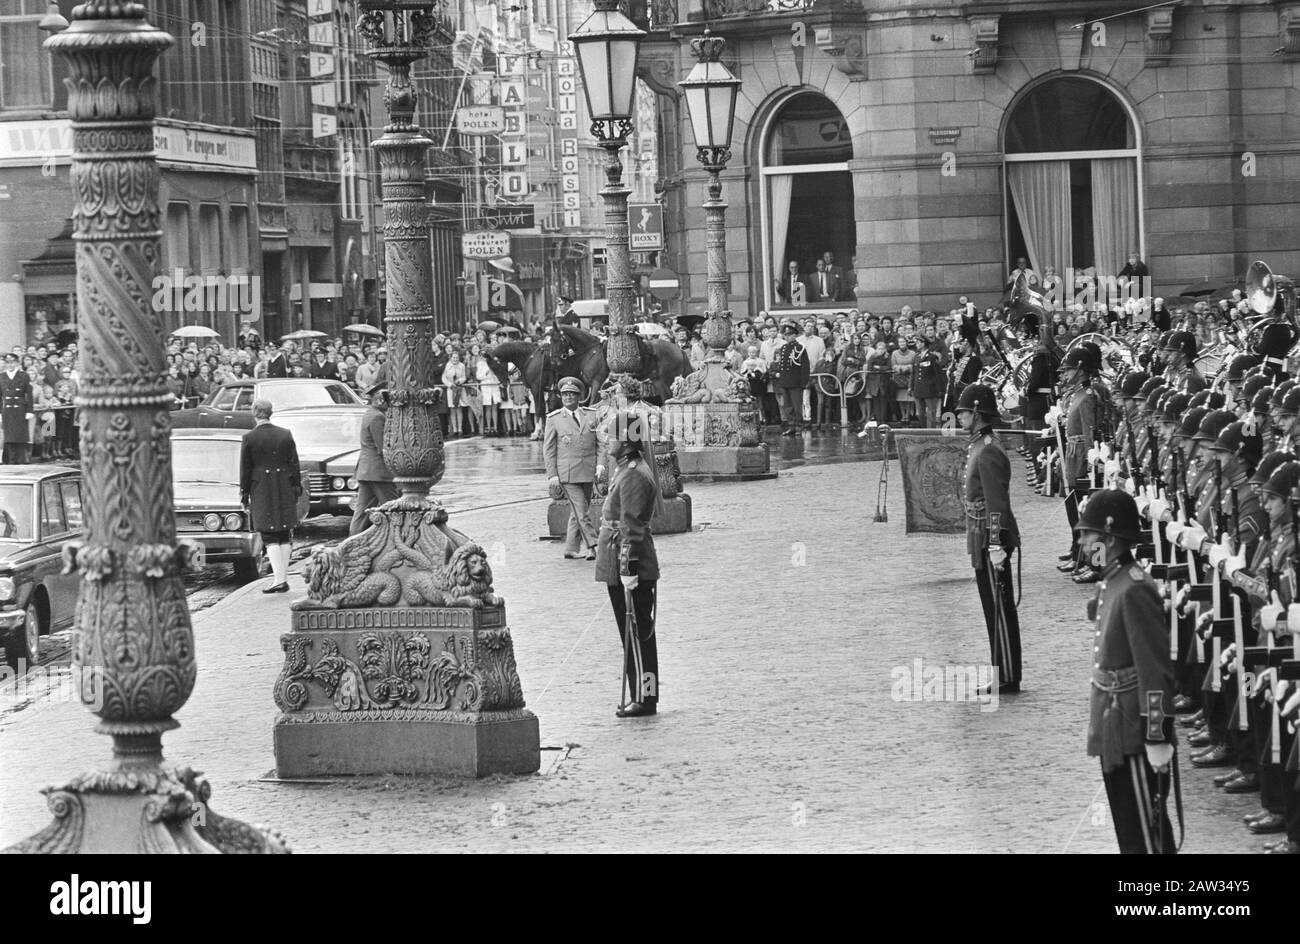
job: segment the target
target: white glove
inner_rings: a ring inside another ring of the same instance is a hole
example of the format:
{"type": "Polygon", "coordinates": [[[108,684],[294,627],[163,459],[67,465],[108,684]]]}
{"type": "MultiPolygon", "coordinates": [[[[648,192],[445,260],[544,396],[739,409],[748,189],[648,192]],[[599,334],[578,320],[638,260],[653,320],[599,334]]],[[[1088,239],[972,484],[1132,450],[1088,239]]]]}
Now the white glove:
{"type": "Polygon", "coordinates": [[[1282,618],[1285,612],[1276,591],[1272,591],[1270,602],[1260,609],[1260,626],[1266,632],[1272,632],[1278,620],[1282,618]]]}
{"type": "Polygon", "coordinates": [[[1121,470],[1120,463],[1114,459],[1106,459],[1104,462],[1103,472],[1106,477],[1118,476],[1121,470]]]}
{"type": "Polygon", "coordinates": [[[605,468],[602,464],[597,464],[595,472],[596,476],[598,479],[603,477],[605,472],[605,468]]]}
{"type": "Polygon", "coordinates": [[[1153,744],[1148,742],[1145,746],[1148,761],[1152,768],[1158,772],[1163,773],[1170,767],[1174,754],[1174,746],[1167,743],[1153,744]]]}
{"type": "Polygon", "coordinates": [[[1179,536],[1186,527],[1182,522],[1174,520],[1167,523],[1165,529],[1165,536],[1170,543],[1177,545],[1179,536]]]}
{"type": "Polygon", "coordinates": [[[1098,462],[1103,460],[1099,449],[1092,447],[1087,450],[1086,458],[1089,465],[1094,465],[1098,462]]]}
{"type": "Polygon", "coordinates": [[[1054,405],[1049,410],[1044,417],[1045,421],[1048,425],[1056,425],[1059,421],[1061,417],[1061,411],[1059,405],[1054,405]]]}
{"type": "Polygon", "coordinates": [[[620,576],[623,587],[627,590],[633,590],[639,585],[639,577],[636,575],[620,576]]]}
{"type": "Polygon", "coordinates": [[[1007,559],[1007,553],[1001,546],[989,547],[988,553],[990,564],[994,567],[1000,567],[1007,559]]]}
{"type": "Polygon", "coordinates": [[[1221,563],[1228,559],[1231,555],[1229,550],[1221,545],[1214,545],[1209,549],[1208,558],[1212,568],[1218,568],[1221,563]]]}
{"type": "Polygon", "coordinates": [[[1300,632],[1300,604],[1294,603],[1287,607],[1285,618],[1287,631],[1293,634],[1300,632]]]}
{"type": "Polygon", "coordinates": [[[1181,538],[1181,546],[1189,550],[1197,551],[1207,536],[1206,533],[1199,525],[1193,524],[1182,531],[1181,538]]]}
{"type": "Polygon", "coordinates": [[[1224,562],[1223,567],[1224,576],[1230,579],[1234,576],[1236,572],[1244,568],[1246,564],[1244,553],[1227,558],[1224,562]]]}
{"type": "Polygon", "coordinates": [[[1153,498],[1149,504],[1149,516],[1151,520],[1157,522],[1166,520],[1164,516],[1168,510],[1169,506],[1166,500],[1162,498],[1153,498]]]}
{"type": "Polygon", "coordinates": [[[1184,585],[1177,593],[1173,600],[1175,607],[1180,610],[1184,607],[1188,600],[1189,594],[1189,587],[1184,585]]]}
{"type": "Polygon", "coordinates": [[[1281,712],[1284,716],[1289,717],[1295,713],[1300,706],[1300,691],[1298,691],[1289,698],[1281,708],[1281,712]]]}
{"type": "MultiPolygon", "coordinates": [[[[1122,484],[1123,489],[1132,495],[1137,495],[1138,489],[1135,479],[1131,478],[1126,478],[1122,484]]],[[[1141,509],[1139,509],[1139,513],[1141,513],[1141,509]]]]}
{"type": "Polygon", "coordinates": [[[1221,653],[1220,660],[1220,666],[1226,668],[1235,662],[1236,644],[1232,643],[1221,653]]]}
{"type": "MultiPolygon", "coordinates": [[[[1135,499],[1138,510],[1140,516],[1145,516],[1149,508],[1153,502],[1146,494],[1137,495],[1135,499]]],[[[1131,488],[1133,480],[1129,479],[1129,487],[1131,488]]]]}

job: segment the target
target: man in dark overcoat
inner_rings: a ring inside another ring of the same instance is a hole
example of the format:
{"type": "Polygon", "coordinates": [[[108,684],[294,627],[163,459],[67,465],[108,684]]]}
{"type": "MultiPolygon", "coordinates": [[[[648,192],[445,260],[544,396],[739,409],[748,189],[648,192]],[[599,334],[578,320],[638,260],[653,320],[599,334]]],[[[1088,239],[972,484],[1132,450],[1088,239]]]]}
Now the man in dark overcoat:
{"type": "Polygon", "coordinates": [[[29,422],[33,414],[33,390],[29,376],[20,369],[17,355],[11,352],[4,356],[4,367],[0,374],[0,423],[3,427],[3,463],[8,464],[26,464],[29,460],[30,437],[29,422]]]}
{"type": "Polygon", "coordinates": [[[261,533],[274,579],[273,583],[264,593],[284,592],[288,590],[287,573],[291,550],[292,530],[299,522],[299,500],[303,494],[299,461],[292,432],[271,423],[272,405],[268,400],[256,400],[252,406],[256,426],[244,435],[241,454],[240,500],[249,511],[252,529],[261,533]]]}

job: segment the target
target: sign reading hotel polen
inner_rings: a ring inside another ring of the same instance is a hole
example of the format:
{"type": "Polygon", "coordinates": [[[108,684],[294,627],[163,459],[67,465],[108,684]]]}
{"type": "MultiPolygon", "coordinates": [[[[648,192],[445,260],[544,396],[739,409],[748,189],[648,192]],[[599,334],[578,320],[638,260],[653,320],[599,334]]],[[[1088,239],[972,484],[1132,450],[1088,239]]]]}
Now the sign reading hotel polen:
{"type": "Polygon", "coordinates": [[[462,106],[457,113],[457,131],[461,134],[473,136],[500,134],[505,130],[505,112],[501,106],[462,106]]]}
{"type": "Polygon", "coordinates": [[[467,258],[476,259],[489,259],[498,258],[509,254],[511,243],[509,233],[489,230],[462,233],[462,255],[467,258]]]}

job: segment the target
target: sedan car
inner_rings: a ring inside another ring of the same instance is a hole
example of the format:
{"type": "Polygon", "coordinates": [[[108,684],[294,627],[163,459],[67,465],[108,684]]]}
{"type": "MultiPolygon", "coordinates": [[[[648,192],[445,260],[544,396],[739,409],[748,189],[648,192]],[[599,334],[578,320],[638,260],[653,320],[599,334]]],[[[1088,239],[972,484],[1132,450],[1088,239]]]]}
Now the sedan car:
{"type": "Polygon", "coordinates": [[[247,582],[259,578],[262,547],[261,534],[252,530],[248,514],[240,502],[240,464],[243,430],[181,429],[171,433],[175,523],[178,537],[196,541],[203,546],[207,563],[232,563],[237,580],[247,582]]]}
{"type": "Polygon", "coordinates": [[[0,466],[0,641],[9,664],[17,666],[21,659],[33,664],[38,656],[39,636],[68,627],[73,622],[79,587],[79,573],[62,574],[61,548],[64,542],[80,537],[83,526],[81,470],[44,465],[0,466]]]}
{"type": "Polygon", "coordinates": [[[358,460],[362,420],[367,410],[366,406],[339,406],[335,407],[307,407],[274,412],[271,422],[290,430],[294,437],[302,475],[309,494],[311,514],[351,515],[358,485],[355,475],[358,460]]]}
{"type": "Polygon", "coordinates": [[[275,412],[285,409],[309,406],[352,405],[364,406],[364,400],[345,384],[336,380],[312,378],[276,378],[270,379],[232,381],[214,388],[202,404],[194,408],[174,412],[171,416],[172,428],[217,428],[250,429],[254,426],[252,407],[255,400],[264,399],[270,401],[275,412]]]}

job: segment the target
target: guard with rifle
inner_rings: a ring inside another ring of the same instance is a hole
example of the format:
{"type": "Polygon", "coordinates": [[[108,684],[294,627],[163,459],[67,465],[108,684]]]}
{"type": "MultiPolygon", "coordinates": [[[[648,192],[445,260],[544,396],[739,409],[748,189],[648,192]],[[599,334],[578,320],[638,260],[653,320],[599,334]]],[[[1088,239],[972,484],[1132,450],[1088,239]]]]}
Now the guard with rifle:
{"type": "Polygon", "coordinates": [[[1174,694],[1173,671],[1168,651],[1162,602],[1154,582],[1135,561],[1131,548],[1142,540],[1142,529],[1134,497],[1119,489],[1103,489],[1091,495],[1076,526],[1082,551],[1101,568],[1103,577],[1088,616],[1096,621],[1090,719],[1087,742],[1088,755],[1101,758],[1102,772],[1120,851],[1126,854],[1173,854],[1182,843],[1181,801],[1179,807],[1179,839],[1176,844],[1166,805],[1171,787],[1178,794],[1172,703],[1174,694]]]}
{"type": "Polygon", "coordinates": [[[1009,557],[1019,548],[1019,531],[1010,503],[1011,464],[1005,449],[992,428],[999,415],[993,391],[985,385],[973,383],[963,390],[957,404],[956,415],[963,429],[970,434],[963,495],[967,525],[967,549],[974,569],[989,638],[992,664],[999,669],[999,694],[1014,693],[1021,689],[1021,646],[1018,616],[1009,557]]]}
{"type": "Polygon", "coordinates": [[[1094,359],[1094,348],[1082,344],[1068,352],[1061,365],[1062,389],[1062,410],[1064,414],[1063,448],[1063,481],[1066,488],[1065,509],[1072,536],[1071,550],[1061,557],[1062,563],[1057,568],[1080,584],[1093,583],[1100,579],[1099,573],[1080,557],[1075,530],[1079,517],[1080,503],[1091,487],[1088,453],[1094,446],[1099,414],[1099,401],[1091,383],[1100,371],[1100,362],[1094,359]]]}

